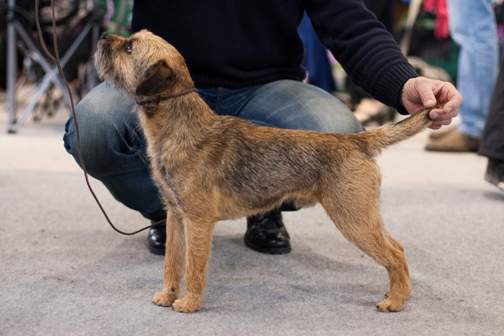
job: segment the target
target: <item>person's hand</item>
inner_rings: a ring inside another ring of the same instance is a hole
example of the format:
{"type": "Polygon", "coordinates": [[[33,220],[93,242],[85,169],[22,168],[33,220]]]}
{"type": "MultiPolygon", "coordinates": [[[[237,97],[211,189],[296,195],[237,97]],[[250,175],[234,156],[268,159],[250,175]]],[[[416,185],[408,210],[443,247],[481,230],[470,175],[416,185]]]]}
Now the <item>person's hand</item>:
{"type": "Polygon", "coordinates": [[[449,125],[454,117],[458,115],[463,99],[461,95],[458,91],[451,83],[442,81],[429,79],[425,77],[416,77],[408,80],[403,87],[401,98],[401,102],[407,111],[412,114],[416,113],[424,109],[432,109],[429,116],[434,123],[429,127],[433,129],[438,129],[445,125],[449,125]]]}

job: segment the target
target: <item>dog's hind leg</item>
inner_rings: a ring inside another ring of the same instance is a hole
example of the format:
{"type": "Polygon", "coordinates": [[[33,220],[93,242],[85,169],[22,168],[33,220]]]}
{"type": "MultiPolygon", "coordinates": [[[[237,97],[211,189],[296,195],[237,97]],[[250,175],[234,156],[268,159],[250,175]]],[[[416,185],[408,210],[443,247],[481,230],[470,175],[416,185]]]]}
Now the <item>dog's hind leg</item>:
{"type": "Polygon", "coordinates": [[[172,306],[175,311],[182,312],[193,312],[199,310],[201,306],[203,293],[206,283],[206,275],[209,257],[210,257],[213,228],[215,223],[209,220],[194,220],[184,219],[185,234],[186,242],[186,254],[185,275],[186,291],[184,297],[175,301],[172,306]]]}
{"type": "MultiPolygon", "coordinates": [[[[384,228],[378,208],[378,189],[374,190],[370,189],[362,190],[348,188],[344,196],[341,189],[336,192],[325,191],[321,203],[334,223],[346,238],[354,243],[363,251],[387,269],[390,282],[389,290],[384,299],[376,305],[379,311],[401,311],[411,291],[411,285],[408,268],[402,246],[389,235],[384,228]]],[[[342,181],[338,181],[340,186],[342,181]]]]}
{"type": "Polygon", "coordinates": [[[163,290],[154,294],[152,301],[156,304],[162,306],[170,307],[176,299],[179,292],[179,288],[180,278],[183,271],[184,263],[184,254],[185,246],[184,229],[182,219],[180,215],[175,209],[172,209],[167,212],[166,227],[166,243],[163,280],[163,290]]]}

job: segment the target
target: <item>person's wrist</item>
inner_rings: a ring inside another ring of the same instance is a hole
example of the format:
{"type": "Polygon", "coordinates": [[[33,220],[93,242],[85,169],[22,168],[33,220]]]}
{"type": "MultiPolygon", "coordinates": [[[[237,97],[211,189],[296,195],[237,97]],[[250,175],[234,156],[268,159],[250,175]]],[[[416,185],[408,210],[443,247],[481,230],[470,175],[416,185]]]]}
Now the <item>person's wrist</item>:
{"type": "Polygon", "coordinates": [[[411,113],[412,112],[408,111],[406,107],[409,100],[408,99],[408,94],[414,82],[418,77],[412,77],[408,79],[407,79],[403,85],[401,90],[400,99],[398,106],[398,112],[401,114],[406,115],[411,113]]]}
{"type": "Polygon", "coordinates": [[[407,80],[404,84],[401,91],[401,95],[400,104],[404,106],[408,101],[408,94],[411,90],[411,89],[414,84],[414,80],[418,78],[419,77],[415,77],[407,80]]]}

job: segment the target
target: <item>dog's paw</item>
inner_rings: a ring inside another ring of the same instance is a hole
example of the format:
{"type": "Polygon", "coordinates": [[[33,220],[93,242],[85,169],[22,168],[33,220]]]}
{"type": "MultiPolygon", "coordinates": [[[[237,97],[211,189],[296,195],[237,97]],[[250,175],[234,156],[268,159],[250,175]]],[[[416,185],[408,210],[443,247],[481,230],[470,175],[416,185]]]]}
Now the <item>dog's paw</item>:
{"type": "Polygon", "coordinates": [[[152,301],[155,304],[159,306],[168,307],[172,306],[173,303],[177,298],[175,293],[165,292],[167,291],[162,291],[154,294],[152,301]]]}
{"type": "Polygon", "coordinates": [[[386,295],[384,299],[379,303],[376,306],[379,312],[397,312],[401,311],[404,307],[405,303],[405,299],[391,298],[390,295],[386,295]]]}
{"type": "Polygon", "coordinates": [[[183,313],[189,313],[198,311],[201,307],[201,300],[186,295],[183,299],[178,299],[173,302],[172,307],[175,311],[183,313]]]}

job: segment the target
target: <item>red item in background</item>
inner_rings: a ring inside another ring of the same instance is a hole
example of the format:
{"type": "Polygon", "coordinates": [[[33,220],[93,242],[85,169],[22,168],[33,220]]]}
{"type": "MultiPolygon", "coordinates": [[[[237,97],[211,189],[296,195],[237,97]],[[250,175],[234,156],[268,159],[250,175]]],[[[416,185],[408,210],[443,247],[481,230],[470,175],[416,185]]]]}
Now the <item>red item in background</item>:
{"type": "Polygon", "coordinates": [[[448,13],[447,0],[424,0],[424,4],[423,6],[425,11],[432,12],[436,13],[436,21],[435,36],[439,39],[446,39],[449,35],[449,28],[448,13]]]}

